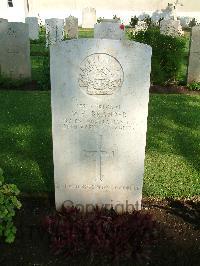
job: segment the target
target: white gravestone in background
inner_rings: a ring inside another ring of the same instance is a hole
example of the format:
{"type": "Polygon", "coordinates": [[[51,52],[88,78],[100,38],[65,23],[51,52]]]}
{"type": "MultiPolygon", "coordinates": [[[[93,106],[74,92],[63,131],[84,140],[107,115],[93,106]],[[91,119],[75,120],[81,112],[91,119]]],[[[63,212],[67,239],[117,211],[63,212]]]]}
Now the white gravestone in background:
{"type": "Polygon", "coordinates": [[[94,27],[94,38],[107,39],[113,39],[120,40],[125,39],[125,29],[120,28],[121,24],[120,22],[113,20],[113,22],[107,22],[107,21],[95,24],[94,27]]]}
{"type": "Polygon", "coordinates": [[[200,26],[196,26],[192,28],[191,42],[190,49],[189,63],[188,70],[188,80],[187,78],[188,83],[195,82],[200,82],[200,26]]]}
{"type": "Polygon", "coordinates": [[[87,7],[88,8],[84,8],[82,11],[82,28],[94,28],[94,24],[96,23],[96,10],[95,8],[87,7]]]}
{"type": "Polygon", "coordinates": [[[5,52],[6,48],[5,43],[5,33],[7,32],[8,28],[8,20],[1,18],[0,19],[0,73],[1,75],[2,64],[5,64],[6,59],[5,52]]]}
{"type": "Polygon", "coordinates": [[[146,137],[150,79],[151,57],[152,48],[146,45],[130,41],[126,41],[102,39],[80,39],[67,41],[51,47],[50,51],[51,57],[51,85],[53,141],[54,171],[56,207],[59,210],[64,202],[64,206],[76,205],[85,211],[89,204],[112,207],[119,212],[134,209],[141,209],[146,137]]]}
{"type": "Polygon", "coordinates": [[[193,20],[189,17],[180,17],[180,22],[182,27],[185,28],[189,28],[190,21],[193,20]]]}
{"type": "Polygon", "coordinates": [[[68,36],[68,38],[72,39],[74,38],[78,38],[78,18],[77,18],[73,16],[69,16],[69,17],[65,19],[65,31],[68,36]]]}
{"type": "Polygon", "coordinates": [[[64,20],[62,19],[54,18],[50,18],[52,19],[47,19],[45,20],[46,32],[46,46],[52,45],[63,40],[64,38],[64,20]]]}
{"type": "Polygon", "coordinates": [[[25,21],[29,26],[29,37],[31,40],[35,40],[39,39],[39,29],[38,18],[36,17],[26,17],[25,21]]]}
{"type": "Polygon", "coordinates": [[[7,23],[7,25],[3,32],[1,32],[1,45],[5,49],[0,49],[1,69],[1,74],[8,77],[16,79],[31,78],[31,71],[30,50],[30,46],[28,26],[27,24],[18,22],[10,22],[12,23],[7,23]]]}
{"type": "Polygon", "coordinates": [[[175,37],[184,35],[184,33],[181,26],[180,20],[162,20],[160,24],[160,33],[164,35],[174,36],[175,37]]]}

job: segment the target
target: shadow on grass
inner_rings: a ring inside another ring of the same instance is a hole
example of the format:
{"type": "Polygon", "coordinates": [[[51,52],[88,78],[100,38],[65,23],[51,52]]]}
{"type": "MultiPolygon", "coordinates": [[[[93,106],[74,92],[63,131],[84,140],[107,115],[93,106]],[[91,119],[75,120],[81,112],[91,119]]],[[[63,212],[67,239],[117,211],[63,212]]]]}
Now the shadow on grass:
{"type": "Polygon", "coordinates": [[[196,170],[196,171],[200,172],[200,97],[189,96],[185,95],[171,95],[170,97],[167,95],[162,95],[161,97],[157,95],[153,95],[150,99],[149,112],[148,124],[147,145],[147,152],[155,151],[162,154],[175,154],[184,157],[196,170]]]}
{"type": "Polygon", "coordinates": [[[50,93],[32,92],[33,93],[27,92],[13,91],[7,92],[5,91],[1,93],[2,99],[0,100],[1,106],[5,106],[1,112],[0,129],[1,133],[0,138],[0,166],[5,172],[6,181],[16,183],[23,192],[36,192],[40,191],[45,192],[53,191],[53,160],[52,149],[51,122],[50,97],[50,93]]]}

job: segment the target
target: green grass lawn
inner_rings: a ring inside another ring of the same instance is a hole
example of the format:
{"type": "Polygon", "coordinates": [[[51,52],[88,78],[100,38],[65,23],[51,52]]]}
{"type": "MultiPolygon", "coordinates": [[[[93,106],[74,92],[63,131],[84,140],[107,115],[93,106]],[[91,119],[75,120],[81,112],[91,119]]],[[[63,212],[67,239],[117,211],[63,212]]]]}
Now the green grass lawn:
{"type": "MultiPolygon", "coordinates": [[[[143,196],[169,197],[184,197],[200,195],[200,96],[174,95],[151,95],[150,99],[145,168],[144,187],[143,196]]],[[[0,167],[4,169],[6,181],[15,183],[24,192],[50,192],[54,190],[52,150],[51,121],[50,98],[50,92],[0,91],[0,104],[1,108],[0,123],[0,167]]]]}
{"type": "Polygon", "coordinates": [[[94,30],[93,29],[89,29],[79,28],[79,35],[78,33],[80,39],[81,38],[93,38],[94,36],[94,30]]]}

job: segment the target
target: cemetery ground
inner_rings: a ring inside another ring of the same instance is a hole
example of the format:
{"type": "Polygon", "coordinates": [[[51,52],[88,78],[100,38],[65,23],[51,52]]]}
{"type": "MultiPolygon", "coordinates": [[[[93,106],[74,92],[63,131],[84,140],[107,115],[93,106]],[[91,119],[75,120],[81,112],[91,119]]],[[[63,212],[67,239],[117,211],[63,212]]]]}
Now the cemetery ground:
{"type": "MultiPolygon", "coordinates": [[[[149,209],[142,211],[152,213],[159,226],[159,237],[150,256],[152,261],[150,265],[198,265],[200,253],[199,247],[200,241],[199,225],[200,214],[199,216],[200,207],[198,195],[200,194],[199,176],[200,170],[200,145],[200,132],[199,127],[200,123],[200,95],[165,95],[151,94],[150,98],[147,139],[144,186],[143,193],[143,206],[149,209]],[[182,198],[189,199],[186,201],[182,198]]],[[[53,256],[49,249],[47,237],[40,228],[40,222],[44,215],[54,211],[53,192],[54,188],[53,181],[53,172],[51,126],[50,92],[16,91],[1,91],[0,104],[2,108],[0,123],[0,144],[1,148],[0,157],[1,165],[5,172],[6,181],[17,184],[21,191],[23,202],[23,208],[17,213],[16,222],[18,230],[15,243],[10,245],[6,244],[1,245],[2,255],[0,261],[2,265],[12,265],[14,258],[17,265],[65,265],[67,260],[69,265],[83,264],[89,265],[87,258],[83,263],[83,258],[76,260],[71,260],[53,256]]]]}
{"type": "MultiPolygon", "coordinates": [[[[158,228],[157,240],[151,249],[149,265],[195,265],[199,265],[200,257],[200,204],[199,200],[200,188],[200,93],[192,94],[186,92],[186,94],[150,94],[146,152],[143,194],[143,212],[152,214],[158,228]]],[[[101,258],[91,261],[88,257],[65,258],[53,255],[50,250],[48,237],[41,228],[41,221],[44,216],[54,212],[53,156],[52,151],[50,91],[35,91],[33,82],[31,90],[26,91],[18,90],[0,90],[0,104],[1,108],[0,121],[0,166],[4,171],[7,182],[16,184],[21,192],[22,207],[15,217],[17,229],[16,241],[12,245],[0,243],[0,265],[101,265],[105,265],[101,258]]],[[[44,70],[48,72],[48,51],[42,44],[44,40],[44,34],[39,42],[33,43],[31,48],[33,75],[33,80],[40,80],[46,85],[44,70]]],[[[93,37],[92,31],[82,30],[79,34],[83,37],[93,37]]],[[[133,261],[126,265],[139,265],[133,261]]],[[[186,70],[183,64],[183,76],[186,70]]],[[[143,261],[142,265],[146,265],[143,261]]]]}

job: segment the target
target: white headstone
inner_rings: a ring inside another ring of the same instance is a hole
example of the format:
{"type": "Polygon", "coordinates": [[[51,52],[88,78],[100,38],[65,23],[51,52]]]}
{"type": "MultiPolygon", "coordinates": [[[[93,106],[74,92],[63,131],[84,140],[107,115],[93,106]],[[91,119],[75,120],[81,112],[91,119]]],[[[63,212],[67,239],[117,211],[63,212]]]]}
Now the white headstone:
{"type": "Polygon", "coordinates": [[[113,206],[118,212],[132,209],[130,208],[140,209],[141,205],[147,124],[151,60],[151,47],[136,42],[104,39],[81,39],[66,41],[51,47],[50,51],[51,57],[51,82],[53,142],[55,188],[56,209],[60,209],[62,204],[78,206],[85,211],[89,204],[109,207],[113,206]]]}
{"type": "Polygon", "coordinates": [[[189,17],[181,17],[180,20],[181,26],[184,28],[189,28],[190,21],[193,20],[189,17]]]}
{"type": "Polygon", "coordinates": [[[29,37],[31,40],[35,40],[39,39],[39,29],[38,18],[36,17],[26,17],[25,21],[29,26],[29,37]]]}
{"type": "Polygon", "coordinates": [[[7,32],[8,28],[8,20],[1,18],[0,19],[0,73],[1,75],[1,70],[3,62],[6,60],[6,56],[5,55],[6,51],[4,50],[6,50],[5,37],[5,33],[7,32]]]}
{"type": "Polygon", "coordinates": [[[54,43],[59,42],[63,40],[64,36],[64,20],[62,19],[54,18],[50,18],[52,19],[47,19],[45,20],[46,30],[46,46],[56,44],[54,43]]]}
{"type": "Polygon", "coordinates": [[[180,21],[181,20],[162,20],[160,24],[160,33],[164,35],[174,36],[175,37],[179,36],[184,35],[184,33],[181,26],[180,21]]]}
{"type": "Polygon", "coordinates": [[[1,33],[1,47],[0,51],[1,55],[0,56],[1,74],[7,77],[16,79],[27,78],[31,78],[31,71],[30,50],[30,46],[28,26],[27,24],[18,22],[12,22],[10,23],[6,23],[6,27],[4,24],[4,29],[1,33]]]}
{"type": "Polygon", "coordinates": [[[200,26],[196,26],[192,28],[191,42],[190,49],[189,63],[188,70],[188,77],[187,81],[188,83],[195,82],[200,82],[200,26]]]}
{"type": "Polygon", "coordinates": [[[117,23],[121,23],[121,22],[120,18],[116,18],[112,19],[101,19],[101,22],[110,22],[117,23]]]}
{"type": "Polygon", "coordinates": [[[87,7],[88,8],[84,8],[82,11],[82,28],[94,28],[94,24],[96,23],[96,10],[95,8],[87,7]]]}
{"type": "Polygon", "coordinates": [[[107,39],[113,39],[120,40],[125,39],[125,28],[121,28],[121,23],[117,22],[119,21],[108,22],[104,22],[103,20],[103,22],[95,24],[94,27],[94,38],[107,39]]]}
{"type": "Polygon", "coordinates": [[[73,16],[69,16],[69,17],[65,19],[65,31],[68,36],[68,38],[72,39],[74,38],[78,38],[78,18],[77,18],[73,16]]]}

